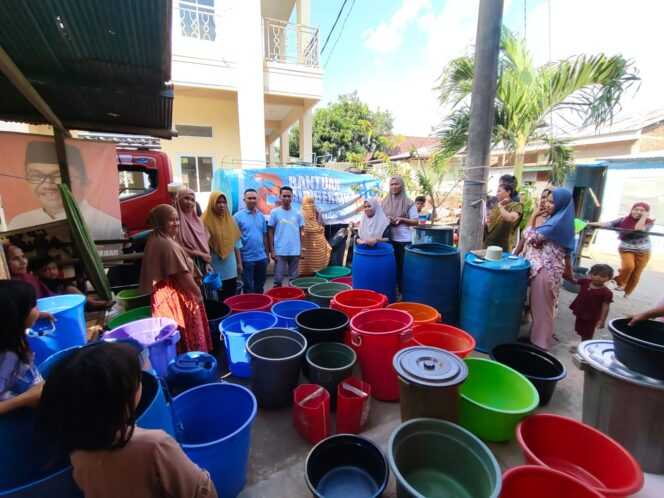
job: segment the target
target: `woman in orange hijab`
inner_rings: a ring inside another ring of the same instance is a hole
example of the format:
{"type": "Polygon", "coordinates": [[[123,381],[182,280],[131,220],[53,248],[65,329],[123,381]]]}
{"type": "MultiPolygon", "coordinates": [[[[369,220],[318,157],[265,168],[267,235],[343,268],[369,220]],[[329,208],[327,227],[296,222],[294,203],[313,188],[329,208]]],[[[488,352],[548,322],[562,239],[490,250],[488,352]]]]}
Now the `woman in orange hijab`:
{"type": "Polygon", "coordinates": [[[329,263],[331,248],[325,238],[323,225],[319,221],[318,211],[316,210],[313,197],[309,196],[304,196],[302,203],[302,214],[305,222],[304,229],[304,239],[306,251],[303,253],[307,255],[300,261],[300,275],[311,275],[327,267],[329,263]]]}
{"type": "Polygon", "coordinates": [[[153,316],[170,318],[177,322],[182,337],[177,344],[178,354],[190,351],[211,351],[212,345],[208,322],[199,285],[201,276],[192,259],[185,250],[176,240],[179,228],[179,217],[175,208],[165,203],[154,208],[149,214],[149,223],[153,228],[153,232],[148,239],[144,252],[139,287],[143,294],[151,294],[151,304],[153,316]]]}

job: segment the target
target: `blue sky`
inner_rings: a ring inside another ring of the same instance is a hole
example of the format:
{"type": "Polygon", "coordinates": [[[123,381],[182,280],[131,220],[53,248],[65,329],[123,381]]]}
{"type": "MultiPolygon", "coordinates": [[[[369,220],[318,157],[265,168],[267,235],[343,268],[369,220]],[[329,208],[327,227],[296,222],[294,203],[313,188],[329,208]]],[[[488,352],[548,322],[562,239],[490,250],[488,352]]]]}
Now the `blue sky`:
{"type": "MultiPolygon", "coordinates": [[[[407,135],[427,135],[446,113],[438,107],[432,87],[447,61],[470,50],[475,37],[479,0],[349,0],[321,59],[325,71],[323,104],[336,100],[337,95],[357,90],[361,98],[373,108],[389,109],[395,117],[395,132],[407,135]],[[345,20],[346,24],[338,40],[339,33],[345,20]],[[349,7],[354,3],[353,7],[346,21],[349,7]]],[[[524,33],[524,1],[526,5],[527,42],[537,63],[547,63],[551,51],[552,61],[581,53],[620,53],[635,60],[643,79],[639,93],[628,95],[624,102],[624,113],[664,107],[660,91],[664,84],[664,66],[658,45],[651,34],[659,32],[664,5],[650,0],[543,0],[505,0],[503,23],[516,31],[524,33]],[[549,45],[549,23],[551,28],[549,45]]],[[[321,27],[321,46],[328,35],[343,0],[311,0],[312,23],[321,27]]]]}

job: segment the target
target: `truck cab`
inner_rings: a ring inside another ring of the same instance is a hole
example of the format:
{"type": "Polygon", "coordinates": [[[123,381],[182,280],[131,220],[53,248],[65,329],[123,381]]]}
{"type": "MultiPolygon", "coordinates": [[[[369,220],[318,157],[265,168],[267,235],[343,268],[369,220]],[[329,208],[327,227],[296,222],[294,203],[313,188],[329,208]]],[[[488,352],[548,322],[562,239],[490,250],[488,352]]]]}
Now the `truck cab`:
{"type": "Polygon", "coordinates": [[[171,199],[168,189],[168,184],[172,182],[172,175],[170,162],[168,156],[163,151],[147,150],[117,149],[119,184],[119,196],[122,222],[130,236],[131,235],[149,229],[147,221],[149,212],[159,204],[171,204],[171,199]]]}

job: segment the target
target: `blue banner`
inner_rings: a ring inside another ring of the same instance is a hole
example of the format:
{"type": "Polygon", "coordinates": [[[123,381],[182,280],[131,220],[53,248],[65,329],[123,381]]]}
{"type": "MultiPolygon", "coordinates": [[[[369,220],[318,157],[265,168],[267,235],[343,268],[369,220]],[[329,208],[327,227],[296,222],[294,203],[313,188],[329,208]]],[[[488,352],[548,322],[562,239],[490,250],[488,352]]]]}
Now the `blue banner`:
{"type": "Polygon", "coordinates": [[[293,206],[300,211],[302,199],[307,195],[313,197],[317,208],[322,215],[326,224],[346,223],[359,220],[364,200],[370,197],[382,195],[380,178],[366,174],[356,174],[314,167],[296,167],[268,168],[233,170],[217,169],[214,173],[212,185],[213,191],[222,191],[231,197],[234,211],[244,206],[242,199],[244,191],[249,188],[256,189],[258,196],[258,209],[267,217],[271,210],[280,205],[279,192],[281,187],[290,186],[293,190],[293,206]]]}

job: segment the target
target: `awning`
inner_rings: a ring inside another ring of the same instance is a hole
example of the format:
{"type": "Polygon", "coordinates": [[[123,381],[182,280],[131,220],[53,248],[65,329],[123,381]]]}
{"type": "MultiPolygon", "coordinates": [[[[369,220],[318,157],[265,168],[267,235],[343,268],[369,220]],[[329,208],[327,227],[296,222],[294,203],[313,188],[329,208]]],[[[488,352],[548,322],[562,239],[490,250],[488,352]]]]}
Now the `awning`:
{"type": "MultiPolygon", "coordinates": [[[[171,82],[171,30],[172,0],[38,0],[22,1],[0,0],[0,47],[59,119],[65,128],[170,137],[172,125],[173,88],[171,82]]],[[[0,73],[0,120],[24,122],[34,124],[50,124],[5,74],[0,73]]]]}

